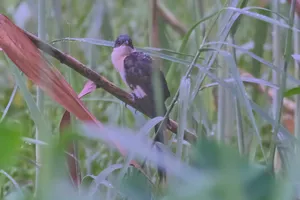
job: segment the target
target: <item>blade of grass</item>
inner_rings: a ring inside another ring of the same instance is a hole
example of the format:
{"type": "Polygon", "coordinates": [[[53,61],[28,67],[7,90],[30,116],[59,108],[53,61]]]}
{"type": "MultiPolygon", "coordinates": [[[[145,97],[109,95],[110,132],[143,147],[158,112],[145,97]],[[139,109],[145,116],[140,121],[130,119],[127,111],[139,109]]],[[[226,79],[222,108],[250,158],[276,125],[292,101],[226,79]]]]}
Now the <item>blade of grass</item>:
{"type": "MultiPolygon", "coordinates": [[[[11,73],[15,76],[15,80],[18,87],[19,87],[20,91],[23,95],[24,99],[25,100],[27,105],[30,112],[30,115],[35,124],[40,131],[41,132],[46,133],[42,135],[51,135],[51,130],[48,123],[47,124],[43,116],[37,106],[30,92],[26,86],[26,82],[24,78],[25,77],[22,77],[17,67],[13,64],[12,65],[7,58],[7,62],[11,64],[10,65],[9,69],[11,73]]],[[[41,138],[40,141],[46,142],[45,138],[41,138]]]]}
{"type": "MultiPolygon", "coordinates": [[[[298,92],[298,95],[295,96],[296,110],[295,108],[294,119],[295,122],[294,127],[294,133],[297,138],[300,138],[300,96],[298,92]]],[[[300,34],[296,32],[294,32],[294,53],[296,54],[300,54],[300,34]]],[[[295,77],[296,79],[300,79],[300,69],[299,62],[296,60],[294,60],[295,70],[294,68],[295,77]]],[[[295,14],[295,23],[294,23],[296,28],[300,28],[300,21],[299,16],[295,14]]]]}
{"type": "MultiPolygon", "coordinates": [[[[218,22],[218,29],[217,36],[221,42],[225,41],[230,32],[231,28],[238,17],[237,15],[233,15],[231,11],[227,11],[224,16],[221,17],[223,18],[217,18],[208,31],[208,32],[202,42],[200,49],[202,48],[206,41],[206,39],[211,32],[214,24],[218,22]]],[[[195,84],[194,88],[192,92],[191,102],[193,102],[199,91],[199,90],[205,79],[208,74],[207,73],[203,74],[199,70],[196,80],[197,80],[195,84]]],[[[206,56],[206,61],[207,65],[206,70],[210,70],[217,57],[217,53],[213,51],[214,52],[209,52],[206,56]]],[[[237,6],[238,2],[239,1],[233,1],[229,3],[233,6],[237,6]]],[[[223,45],[219,45],[215,48],[220,49],[223,45]]]]}
{"type": "Polygon", "coordinates": [[[265,15],[260,14],[253,12],[247,11],[251,9],[251,6],[249,9],[248,7],[241,9],[233,7],[228,7],[223,9],[227,10],[225,9],[231,10],[237,13],[235,14],[238,15],[242,14],[252,18],[260,20],[266,22],[270,24],[277,25],[280,27],[285,28],[291,30],[293,30],[297,32],[300,32],[300,30],[294,27],[288,23],[288,24],[282,22],[278,20],[274,20],[273,18],[265,16],[265,15]]]}
{"type": "MultiPolygon", "coordinates": [[[[273,28],[272,41],[274,42],[272,42],[274,66],[276,66],[280,69],[282,57],[281,50],[281,39],[280,30],[278,25],[274,24],[272,28],[273,28]]],[[[278,103],[278,97],[277,92],[275,92],[272,106],[272,110],[274,118],[275,119],[276,114],[278,107],[277,109],[278,103]]],[[[280,83],[280,73],[273,71],[272,76],[273,83],[279,85],[280,83]]],[[[272,9],[274,13],[278,13],[279,11],[279,0],[274,0],[272,3],[272,9]]],[[[273,16],[272,16],[275,20],[279,20],[279,18],[277,15],[273,14],[273,16]]]]}
{"type": "Polygon", "coordinates": [[[261,136],[255,121],[255,118],[253,114],[251,105],[246,95],[247,95],[247,93],[244,86],[242,82],[239,74],[238,69],[234,60],[232,56],[229,52],[221,51],[219,51],[224,57],[226,60],[232,74],[232,75],[236,81],[237,85],[236,89],[237,89],[238,96],[237,96],[239,101],[240,100],[244,105],[246,109],[252,125],[254,129],[256,134],[256,138],[261,149],[265,162],[267,162],[265,153],[264,153],[261,136]]]}
{"type": "MultiPolygon", "coordinates": [[[[38,36],[42,41],[46,40],[46,1],[44,0],[38,0],[38,36]]],[[[45,102],[44,101],[44,94],[42,90],[38,85],[37,87],[37,91],[36,96],[37,100],[36,104],[42,115],[43,115],[45,102]]],[[[36,172],[35,187],[34,195],[35,197],[40,189],[39,179],[40,180],[39,174],[39,170],[40,169],[36,168],[36,172]]],[[[41,151],[39,145],[36,145],[36,161],[37,165],[42,163],[41,156],[41,151]]],[[[39,135],[45,133],[40,133],[38,128],[36,128],[36,131],[35,136],[36,140],[40,140],[44,137],[39,135]]],[[[45,75],[41,72],[39,72],[39,73],[41,77],[45,75]]]]}
{"type": "MultiPolygon", "coordinates": [[[[275,66],[278,66],[278,68],[281,68],[282,56],[281,49],[281,38],[280,29],[278,25],[274,24],[272,28],[273,35],[272,36],[272,42],[273,62],[275,66]]],[[[269,163],[272,164],[274,171],[276,166],[280,166],[281,165],[281,161],[279,161],[277,150],[275,144],[275,143],[271,142],[270,155],[271,155],[269,163]]],[[[276,116],[279,109],[279,96],[278,91],[275,91],[273,100],[272,105],[272,111],[275,121],[277,116],[276,116]]],[[[272,71],[272,80],[274,84],[280,85],[280,78],[281,74],[275,71],[272,71]]],[[[278,13],[279,11],[279,7],[280,1],[278,0],[274,0],[272,3],[272,9],[274,13],[278,13]]],[[[279,16],[273,14],[273,18],[277,20],[278,20],[279,16]]],[[[275,134],[272,138],[277,138],[275,134]]],[[[275,128],[274,126],[273,129],[275,128]]],[[[276,171],[278,170],[277,168],[276,171]]]]}
{"type": "Polygon", "coordinates": [[[240,103],[236,97],[234,98],[235,102],[236,118],[237,128],[237,132],[238,146],[240,154],[243,155],[246,153],[245,150],[245,141],[243,129],[243,123],[241,109],[240,103]]]}
{"type": "MultiPolygon", "coordinates": [[[[278,94],[277,109],[275,114],[275,118],[276,124],[274,128],[273,126],[273,134],[275,137],[274,139],[278,137],[279,136],[277,136],[280,124],[280,119],[282,111],[283,98],[284,92],[286,88],[286,84],[287,76],[286,77],[287,72],[287,68],[289,63],[291,59],[292,49],[292,41],[293,31],[290,29],[288,29],[286,38],[284,54],[284,63],[283,68],[284,72],[281,76],[280,83],[280,88],[278,94]]],[[[289,23],[288,21],[289,26],[293,26],[294,22],[294,16],[295,10],[296,0],[292,0],[289,16],[289,23]]],[[[276,141],[272,140],[271,147],[271,158],[273,168],[274,170],[274,163],[276,148],[275,142],[276,141]]],[[[283,167],[287,164],[288,163],[283,163],[283,167]]],[[[283,162],[283,158],[281,158],[282,162],[283,162]]]]}
{"type": "MultiPolygon", "coordinates": [[[[280,88],[276,85],[275,85],[268,81],[256,78],[246,77],[241,77],[241,81],[255,84],[258,84],[262,86],[267,86],[273,89],[277,90],[280,88]]],[[[200,91],[207,88],[218,86],[220,84],[217,82],[213,82],[211,83],[210,83],[201,87],[200,90],[200,91]]],[[[222,80],[227,83],[231,83],[235,82],[235,79],[233,78],[229,78],[222,80]]]]}
{"type": "MultiPolygon", "coordinates": [[[[253,26],[258,27],[255,29],[254,40],[254,46],[253,53],[258,56],[261,57],[263,57],[264,51],[264,45],[266,42],[267,37],[268,33],[268,24],[265,22],[259,20],[255,20],[255,25],[253,26]]],[[[262,63],[256,60],[257,59],[252,59],[252,70],[251,74],[255,77],[259,77],[259,76],[261,73],[262,63]]],[[[254,88],[253,97],[254,101],[260,101],[261,103],[261,98],[259,98],[259,94],[260,94],[257,89],[258,88],[254,88]]],[[[259,10],[258,12],[264,14],[269,14],[262,10],[259,10]]]]}
{"type": "Polygon", "coordinates": [[[94,179],[95,185],[94,187],[90,186],[89,193],[92,197],[95,194],[97,189],[98,189],[99,185],[103,184],[106,180],[109,175],[115,171],[123,168],[123,165],[121,164],[113,164],[115,165],[111,165],[102,171],[96,176],[92,175],[85,175],[87,176],[83,177],[83,181],[86,177],[90,177],[94,179]]]}
{"type": "Polygon", "coordinates": [[[23,141],[31,144],[40,145],[46,145],[48,144],[42,141],[30,138],[26,137],[23,137],[22,139],[23,141]]]}
{"type": "MultiPolygon", "coordinates": [[[[228,92],[230,96],[231,95],[229,91],[225,88],[220,85],[218,87],[218,92],[217,99],[218,103],[217,119],[217,130],[216,137],[219,143],[225,142],[226,135],[225,137],[226,131],[226,125],[228,122],[228,120],[226,119],[230,118],[230,113],[225,112],[227,111],[228,101],[228,92]]],[[[228,74],[228,70],[227,68],[223,66],[224,67],[219,68],[218,73],[221,79],[223,79],[227,78],[228,74]]]]}
{"type": "Polygon", "coordinates": [[[181,159],[183,150],[183,145],[184,131],[187,127],[187,120],[189,105],[189,98],[190,94],[191,80],[188,78],[184,76],[181,81],[179,91],[178,103],[178,107],[179,115],[178,113],[179,130],[177,136],[176,156],[177,156],[179,160],[181,159]]]}
{"type": "MultiPolygon", "coordinates": [[[[266,60],[261,57],[258,56],[252,52],[251,52],[244,48],[236,45],[225,42],[210,42],[205,44],[204,45],[204,46],[217,44],[221,43],[221,44],[233,47],[239,51],[240,51],[248,55],[252,58],[258,61],[266,66],[271,69],[277,72],[278,73],[283,73],[283,69],[277,65],[275,65],[272,63],[266,60]]],[[[287,74],[287,78],[288,77],[290,81],[295,83],[295,85],[300,85],[300,81],[292,76],[293,75],[287,74]]],[[[213,48],[211,48],[215,50],[217,49],[213,48]]]]}
{"type": "Polygon", "coordinates": [[[0,170],[0,173],[4,175],[12,182],[14,186],[17,190],[19,194],[21,194],[22,197],[24,197],[24,195],[21,188],[20,187],[20,186],[17,182],[13,177],[3,170],[0,170]]]}
{"type": "Polygon", "coordinates": [[[2,116],[0,120],[0,123],[3,121],[6,116],[11,105],[16,94],[18,86],[17,85],[16,83],[15,85],[11,95],[8,103],[3,112],[2,116]]]}

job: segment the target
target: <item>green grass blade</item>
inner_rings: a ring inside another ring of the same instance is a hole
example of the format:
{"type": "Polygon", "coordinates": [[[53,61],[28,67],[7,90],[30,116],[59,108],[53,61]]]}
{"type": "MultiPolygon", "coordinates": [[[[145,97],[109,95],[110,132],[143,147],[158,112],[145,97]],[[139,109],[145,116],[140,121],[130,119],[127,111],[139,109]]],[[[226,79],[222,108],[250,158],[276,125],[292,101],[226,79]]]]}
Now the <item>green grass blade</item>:
{"type": "MultiPolygon", "coordinates": [[[[26,86],[26,82],[24,78],[24,77],[21,76],[20,72],[17,67],[13,64],[12,65],[11,63],[9,68],[11,72],[15,77],[16,83],[18,86],[27,104],[28,108],[30,112],[31,117],[35,123],[35,124],[41,133],[42,132],[44,133],[41,135],[45,135],[50,136],[51,134],[50,128],[48,122],[47,124],[43,116],[39,110],[31,94],[26,86]]],[[[46,142],[45,138],[41,138],[41,141],[46,142]]]]}

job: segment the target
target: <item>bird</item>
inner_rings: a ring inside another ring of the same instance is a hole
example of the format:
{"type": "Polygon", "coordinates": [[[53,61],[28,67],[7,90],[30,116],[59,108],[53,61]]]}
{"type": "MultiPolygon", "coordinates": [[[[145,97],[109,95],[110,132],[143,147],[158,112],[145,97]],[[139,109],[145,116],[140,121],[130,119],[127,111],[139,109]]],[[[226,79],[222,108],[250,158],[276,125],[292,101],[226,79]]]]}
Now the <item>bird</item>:
{"type": "MultiPolygon", "coordinates": [[[[147,54],[143,52],[138,51],[134,48],[133,43],[131,37],[126,34],[120,34],[116,39],[114,43],[113,50],[111,54],[111,60],[115,69],[117,70],[121,77],[123,81],[131,90],[131,95],[134,101],[138,104],[143,108],[147,110],[149,114],[152,118],[159,116],[164,116],[167,110],[166,108],[165,101],[170,97],[170,93],[167,82],[163,73],[158,66],[155,66],[154,60],[147,54]],[[162,98],[155,98],[155,90],[157,89],[162,92],[161,95],[162,98]],[[154,83],[154,72],[159,72],[156,73],[158,82],[154,83]],[[161,110],[157,109],[159,103],[161,110]]],[[[159,122],[155,127],[156,136],[154,138],[154,142],[159,142],[164,144],[164,134],[163,134],[166,129],[166,125],[162,125],[162,127],[157,134],[160,124],[159,122]]],[[[166,170],[162,167],[158,165],[158,173],[160,181],[166,180],[166,170]]],[[[163,162],[162,154],[160,157],[160,162],[163,162]]],[[[167,117],[167,123],[169,120],[167,117]]]]}

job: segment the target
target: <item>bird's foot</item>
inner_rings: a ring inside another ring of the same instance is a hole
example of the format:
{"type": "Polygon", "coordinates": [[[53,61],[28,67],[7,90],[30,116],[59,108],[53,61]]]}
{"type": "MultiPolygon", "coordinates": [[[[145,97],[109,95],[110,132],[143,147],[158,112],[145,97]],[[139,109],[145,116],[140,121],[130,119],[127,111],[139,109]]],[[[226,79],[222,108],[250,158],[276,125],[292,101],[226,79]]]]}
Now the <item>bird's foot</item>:
{"type": "MultiPolygon", "coordinates": [[[[138,97],[134,94],[136,93],[131,92],[130,94],[133,101],[135,102],[137,98],[138,97]]],[[[136,114],[138,110],[136,108],[135,110],[135,114],[136,114]]]]}
{"type": "Polygon", "coordinates": [[[136,97],[135,93],[131,92],[130,94],[133,101],[136,101],[137,97],[136,97]]]}
{"type": "MultiPolygon", "coordinates": [[[[136,97],[136,95],[132,92],[130,93],[129,93],[131,97],[131,98],[135,103],[136,97]]],[[[128,104],[126,103],[125,103],[125,104],[126,109],[128,104]]]]}

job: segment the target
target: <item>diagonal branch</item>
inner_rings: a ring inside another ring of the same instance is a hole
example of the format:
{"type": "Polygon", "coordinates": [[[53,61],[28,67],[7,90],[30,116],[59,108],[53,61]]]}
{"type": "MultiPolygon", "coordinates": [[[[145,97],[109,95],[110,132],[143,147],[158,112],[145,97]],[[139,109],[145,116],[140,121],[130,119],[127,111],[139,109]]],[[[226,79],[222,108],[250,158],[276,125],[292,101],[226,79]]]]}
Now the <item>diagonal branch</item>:
{"type": "MultiPolygon", "coordinates": [[[[99,74],[91,69],[87,67],[76,59],[69,55],[64,53],[48,44],[40,40],[32,34],[24,31],[31,41],[41,50],[60,61],[62,63],[68,66],[83,76],[92,81],[100,88],[102,88],[125,103],[129,105],[143,113],[148,116],[150,116],[151,111],[147,110],[147,108],[144,108],[134,102],[130,94],[121,89],[108,80],[103,76],[99,74]]],[[[185,136],[185,140],[191,143],[197,141],[197,136],[189,131],[186,131],[185,136]]],[[[178,126],[176,122],[171,119],[168,125],[168,129],[172,131],[173,133],[177,133],[177,128],[178,126]]]]}
{"type": "Polygon", "coordinates": [[[188,31],[186,27],[180,22],[172,12],[159,1],[157,2],[156,3],[157,13],[162,17],[165,22],[169,24],[172,28],[182,36],[184,36],[188,31]]]}

